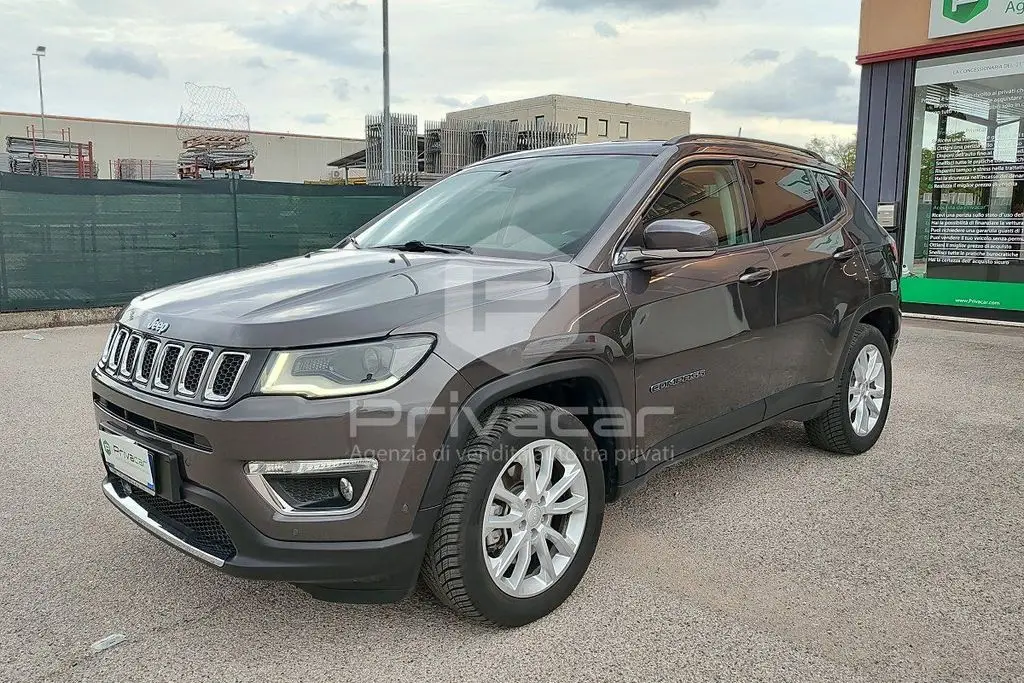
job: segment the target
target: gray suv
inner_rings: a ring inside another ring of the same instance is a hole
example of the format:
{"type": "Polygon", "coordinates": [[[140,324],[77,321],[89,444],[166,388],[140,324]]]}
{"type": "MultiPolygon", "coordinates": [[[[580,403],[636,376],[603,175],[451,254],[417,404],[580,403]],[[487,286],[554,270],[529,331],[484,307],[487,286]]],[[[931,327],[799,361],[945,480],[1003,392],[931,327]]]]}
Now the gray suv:
{"type": "Polygon", "coordinates": [[[579,584],[595,552],[606,504],[636,489],[661,468],[783,420],[804,421],[809,442],[834,453],[854,456],[871,449],[885,426],[892,387],[891,359],[901,330],[896,243],[872,218],[846,174],[808,151],[748,139],[693,135],[668,141],[614,142],[520,152],[479,162],[404,200],[330,249],[155,290],[135,298],[118,317],[91,377],[106,498],[132,521],[185,553],[235,576],[290,582],[320,599],[348,602],[400,600],[422,579],[441,601],[465,617],[507,626],[529,623],[556,609],[579,584]]]}

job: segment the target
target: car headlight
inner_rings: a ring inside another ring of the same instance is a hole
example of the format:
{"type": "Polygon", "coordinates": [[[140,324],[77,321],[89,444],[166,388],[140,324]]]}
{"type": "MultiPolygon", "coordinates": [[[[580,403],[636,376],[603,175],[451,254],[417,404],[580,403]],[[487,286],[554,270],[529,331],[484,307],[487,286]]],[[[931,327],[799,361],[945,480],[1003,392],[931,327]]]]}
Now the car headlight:
{"type": "Polygon", "coordinates": [[[333,347],[288,351],[276,351],[272,353],[261,375],[258,391],[263,394],[297,395],[313,398],[337,397],[376,393],[393,387],[409,375],[430,352],[434,343],[434,337],[396,337],[374,342],[350,344],[333,347]]]}

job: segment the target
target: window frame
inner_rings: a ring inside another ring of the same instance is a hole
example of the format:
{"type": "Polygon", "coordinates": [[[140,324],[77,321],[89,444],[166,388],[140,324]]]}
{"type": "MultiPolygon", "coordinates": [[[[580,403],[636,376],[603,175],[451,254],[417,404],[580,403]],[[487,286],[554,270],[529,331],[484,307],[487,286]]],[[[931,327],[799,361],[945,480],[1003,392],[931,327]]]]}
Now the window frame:
{"type": "MultiPolygon", "coordinates": [[[[743,180],[747,186],[750,204],[753,208],[755,218],[757,243],[765,245],[772,245],[819,235],[834,227],[847,213],[848,209],[844,197],[840,194],[842,204],[847,210],[835,219],[812,231],[764,240],[762,235],[765,217],[757,200],[754,190],[755,186],[751,172],[747,164],[752,163],[804,171],[810,174],[813,181],[815,173],[820,173],[831,179],[831,175],[809,164],[792,163],[749,156],[741,156],[736,158],[742,172],[743,180]]],[[[824,222],[825,214],[820,191],[815,180],[813,184],[819,213],[824,222]]]]}
{"type": "Polygon", "coordinates": [[[577,116],[577,135],[589,136],[589,121],[588,117],[584,116],[577,116]],[[580,127],[582,122],[582,128],[580,127]]]}
{"type": "Polygon", "coordinates": [[[598,137],[609,137],[609,120],[599,118],[598,121],[599,124],[598,129],[598,137]],[[601,130],[602,126],[600,125],[603,124],[604,131],[602,134],[601,130]]]}
{"type": "MultiPolygon", "coordinates": [[[[739,181],[739,187],[742,208],[750,241],[740,244],[720,247],[715,254],[728,254],[761,247],[759,227],[755,222],[755,215],[743,168],[736,157],[731,155],[722,156],[690,156],[677,162],[663,174],[647,193],[628,223],[615,242],[611,254],[611,266],[613,271],[634,268],[634,264],[621,261],[619,256],[637,232],[644,229],[644,216],[677,175],[692,168],[708,166],[731,166],[739,181]]],[[[662,262],[668,264],[678,263],[678,259],[662,262]]]]}
{"type": "Polygon", "coordinates": [[[535,127],[539,128],[540,124],[544,123],[546,119],[545,115],[534,115],[534,123],[535,127]]]}
{"type": "Polygon", "coordinates": [[[626,121],[620,121],[619,123],[620,127],[619,132],[619,139],[629,139],[630,126],[630,122],[626,121]],[[625,135],[623,135],[623,126],[625,126],[625,135]]]}

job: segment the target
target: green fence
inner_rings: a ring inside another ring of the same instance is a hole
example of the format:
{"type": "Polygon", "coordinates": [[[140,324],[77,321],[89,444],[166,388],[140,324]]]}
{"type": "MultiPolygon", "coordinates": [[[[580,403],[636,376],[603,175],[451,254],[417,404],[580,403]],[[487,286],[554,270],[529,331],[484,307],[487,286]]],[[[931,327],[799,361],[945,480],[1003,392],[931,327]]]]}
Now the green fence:
{"type": "Polygon", "coordinates": [[[413,188],[311,185],[235,180],[177,181],[166,182],[56,179],[0,173],[0,312],[121,305],[140,292],[200,276],[295,255],[332,245],[411,192],[413,188]]]}

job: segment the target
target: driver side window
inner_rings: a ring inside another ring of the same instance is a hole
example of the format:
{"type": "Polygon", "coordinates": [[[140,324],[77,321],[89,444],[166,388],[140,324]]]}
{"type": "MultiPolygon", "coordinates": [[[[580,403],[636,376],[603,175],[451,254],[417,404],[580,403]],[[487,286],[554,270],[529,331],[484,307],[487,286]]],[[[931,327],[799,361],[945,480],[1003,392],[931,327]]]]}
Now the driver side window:
{"type": "Polygon", "coordinates": [[[674,177],[644,214],[643,227],[658,219],[686,219],[703,221],[715,229],[719,237],[719,246],[724,247],[747,244],[752,241],[743,201],[742,186],[734,166],[729,164],[688,167],[682,170],[674,177]]]}

